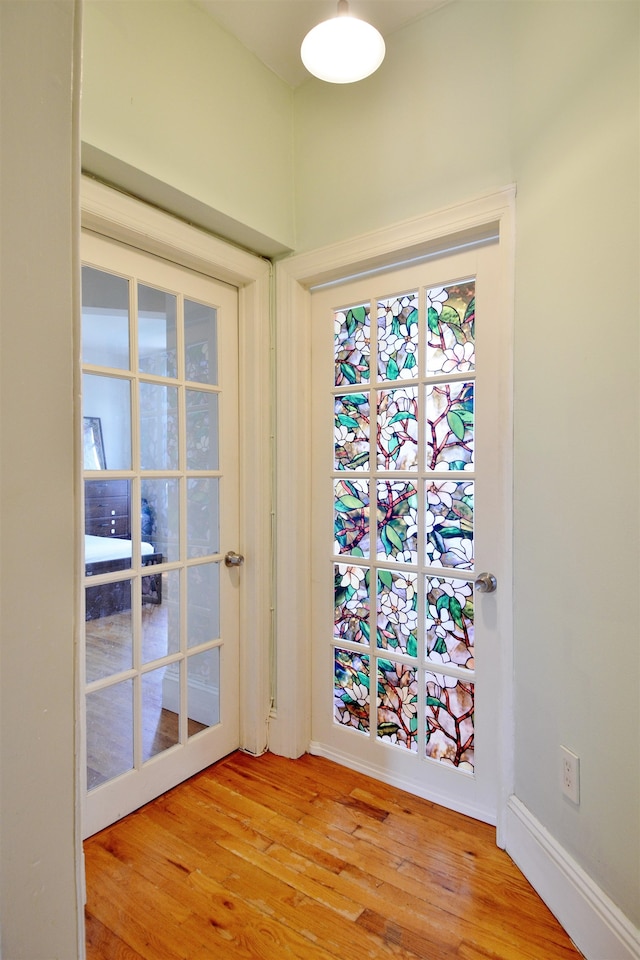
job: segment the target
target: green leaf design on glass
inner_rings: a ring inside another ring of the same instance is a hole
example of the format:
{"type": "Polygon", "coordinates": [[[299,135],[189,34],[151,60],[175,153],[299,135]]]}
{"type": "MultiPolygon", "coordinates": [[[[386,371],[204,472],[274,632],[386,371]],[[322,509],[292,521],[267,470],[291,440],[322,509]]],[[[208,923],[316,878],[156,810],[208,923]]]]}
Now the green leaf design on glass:
{"type": "Polygon", "coordinates": [[[334,721],[344,726],[349,726],[367,734],[370,726],[369,715],[370,694],[369,689],[369,657],[344,649],[336,649],[334,664],[334,721]]]}
{"type": "Polygon", "coordinates": [[[354,556],[364,556],[368,554],[369,546],[369,504],[368,481],[364,480],[348,480],[334,480],[334,507],[335,553],[340,554],[350,554],[354,556]]]}
{"type": "Polygon", "coordinates": [[[379,558],[404,563],[417,563],[417,493],[414,484],[404,481],[377,481],[377,500],[378,534],[377,554],[379,558]]]}
{"type": "Polygon", "coordinates": [[[378,570],[377,605],[377,646],[381,649],[392,649],[411,656],[417,656],[417,629],[418,615],[417,608],[418,602],[417,577],[415,573],[378,570]]]}
{"type": "Polygon", "coordinates": [[[367,643],[369,639],[369,568],[339,563],[334,565],[334,637],[356,643],[367,643]]]}
{"type": "Polygon", "coordinates": [[[334,311],[334,339],[335,385],[340,386],[344,384],[350,385],[368,382],[370,373],[370,304],[362,304],[334,311]]]}
{"type": "Polygon", "coordinates": [[[452,410],[447,413],[447,422],[455,437],[456,437],[460,440],[464,440],[465,428],[464,423],[459,414],[452,410]]]}
{"type": "Polygon", "coordinates": [[[426,543],[426,554],[425,561],[429,566],[465,569],[473,569],[474,560],[473,539],[473,505],[474,485],[472,481],[434,481],[427,484],[426,491],[426,514],[425,521],[426,543]]]}
{"type": "Polygon", "coordinates": [[[390,358],[387,364],[386,371],[386,379],[391,381],[399,379],[399,369],[398,365],[395,360],[396,359],[390,358]]]}
{"type": "Polygon", "coordinates": [[[335,417],[334,422],[334,466],[336,470],[367,470],[369,465],[369,419],[370,413],[368,396],[362,393],[337,395],[334,402],[335,417]]]}
{"type": "Polygon", "coordinates": [[[427,577],[425,579],[425,656],[432,661],[444,664],[449,663],[470,669],[474,668],[474,594],[473,583],[467,580],[442,577],[427,577]]]}
{"type": "Polygon", "coordinates": [[[443,287],[432,288],[427,291],[427,374],[463,373],[473,370],[475,365],[475,280],[443,287]]]}
{"type": "Polygon", "coordinates": [[[472,470],[474,465],[474,382],[452,382],[430,385],[426,389],[425,420],[426,450],[426,468],[431,471],[472,470]]]}
{"type": "Polygon", "coordinates": [[[336,509],[346,512],[354,509],[359,510],[363,509],[365,505],[359,498],[351,495],[345,495],[337,500],[336,509]]]}
{"type": "Polygon", "coordinates": [[[377,404],[377,422],[376,431],[377,463],[379,470],[416,470],[418,461],[418,387],[401,387],[378,391],[377,404]]]}
{"type": "Polygon", "coordinates": [[[380,378],[390,381],[412,378],[416,376],[416,358],[418,347],[418,296],[416,291],[396,297],[385,298],[378,301],[378,371],[380,378]]]}

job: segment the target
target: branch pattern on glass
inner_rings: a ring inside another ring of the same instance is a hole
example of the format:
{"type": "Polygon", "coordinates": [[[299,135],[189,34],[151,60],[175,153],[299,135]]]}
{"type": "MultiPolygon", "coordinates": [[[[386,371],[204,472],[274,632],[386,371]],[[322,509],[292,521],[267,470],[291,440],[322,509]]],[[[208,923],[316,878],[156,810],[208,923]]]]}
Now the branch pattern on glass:
{"type": "Polygon", "coordinates": [[[336,649],[334,665],[334,721],[344,726],[349,726],[368,735],[370,727],[369,711],[370,697],[370,677],[369,656],[342,649],[336,649]]]}
{"type": "Polygon", "coordinates": [[[350,385],[369,382],[370,372],[370,306],[368,303],[334,311],[334,340],[335,386],[350,385]]]}
{"type": "Polygon", "coordinates": [[[377,465],[380,470],[417,470],[418,452],[418,399],[417,386],[379,391],[377,406],[377,465]]]}
{"type": "Polygon", "coordinates": [[[410,564],[417,564],[417,496],[416,487],[411,483],[404,481],[379,481],[377,483],[377,516],[378,520],[377,557],[381,559],[410,564]]]}
{"type": "Polygon", "coordinates": [[[334,511],[335,553],[363,557],[369,555],[369,503],[368,480],[334,480],[334,511]]]}
{"type": "Polygon", "coordinates": [[[433,288],[427,291],[427,357],[426,368],[429,375],[470,372],[475,367],[475,281],[468,282],[445,287],[433,288]]]}
{"type": "Polygon", "coordinates": [[[415,292],[395,297],[383,299],[378,302],[378,371],[381,379],[391,381],[402,379],[412,379],[417,376],[418,326],[418,294],[415,292]]]}
{"type": "Polygon", "coordinates": [[[354,565],[334,564],[334,638],[359,643],[369,643],[370,636],[369,615],[369,592],[370,572],[369,568],[354,565]]]}
{"type": "Polygon", "coordinates": [[[394,572],[384,569],[379,569],[377,576],[377,648],[391,650],[415,657],[417,653],[417,627],[418,613],[417,574],[405,572],[394,572]]]}
{"type": "Polygon", "coordinates": [[[190,381],[210,383],[209,360],[209,344],[205,341],[185,344],[185,379],[190,381]]]}
{"type": "Polygon", "coordinates": [[[474,482],[434,481],[426,484],[426,511],[425,522],[426,544],[426,563],[431,566],[465,569],[473,569],[474,559],[473,530],[473,500],[474,482]]]}
{"type": "Polygon", "coordinates": [[[425,637],[425,655],[431,662],[450,663],[470,669],[474,669],[474,609],[473,586],[469,581],[427,577],[425,589],[426,604],[425,637]]]}
{"type": "Polygon", "coordinates": [[[334,441],[334,466],[336,470],[348,470],[353,471],[369,469],[370,405],[368,395],[361,393],[356,394],[336,395],[335,400],[334,441]]]}
{"type": "Polygon", "coordinates": [[[468,383],[444,383],[427,387],[425,416],[426,424],[426,469],[432,471],[473,470],[474,440],[474,383],[468,383]]]}
{"type": "Polygon", "coordinates": [[[377,669],[377,735],[380,739],[416,752],[418,748],[417,729],[418,689],[417,678],[417,668],[389,660],[379,659],[377,669]]]}
{"type": "Polygon", "coordinates": [[[452,765],[457,768],[473,773],[474,769],[474,684],[441,674],[427,672],[425,676],[426,684],[426,757],[452,765]]]}

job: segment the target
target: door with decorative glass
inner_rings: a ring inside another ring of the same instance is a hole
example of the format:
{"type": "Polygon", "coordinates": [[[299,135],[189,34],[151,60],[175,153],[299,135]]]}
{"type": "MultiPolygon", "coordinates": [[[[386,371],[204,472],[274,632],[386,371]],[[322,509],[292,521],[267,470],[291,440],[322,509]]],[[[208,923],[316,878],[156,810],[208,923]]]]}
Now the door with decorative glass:
{"type": "Polygon", "coordinates": [[[85,835],[89,835],[235,749],[239,743],[238,656],[238,603],[241,556],[236,551],[238,543],[238,313],[236,288],[87,232],[82,238],[82,384],[85,638],[84,651],[84,739],[86,762],[85,835]]]}
{"type": "Polygon", "coordinates": [[[499,283],[494,246],[486,246],[334,285],[312,292],[314,489],[312,750],[488,822],[495,822],[499,748],[500,642],[496,626],[496,582],[502,575],[502,450],[500,444],[500,376],[494,306],[499,283]]]}

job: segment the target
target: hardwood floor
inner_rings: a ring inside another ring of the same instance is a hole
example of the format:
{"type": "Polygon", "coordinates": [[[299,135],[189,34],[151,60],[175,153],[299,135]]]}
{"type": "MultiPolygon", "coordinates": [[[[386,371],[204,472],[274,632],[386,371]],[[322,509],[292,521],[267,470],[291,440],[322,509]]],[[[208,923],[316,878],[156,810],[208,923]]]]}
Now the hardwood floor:
{"type": "Polygon", "coordinates": [[[88,900],[86,905],[87,960],[219,960],[333,960],[337,957],[364,960],[577,960],[581,954],[505,853],[496,848],[493,829],[320,758],[305,756],[295,762],[267,754],[257,759],[237,752],[85,842],[88,900]]]}

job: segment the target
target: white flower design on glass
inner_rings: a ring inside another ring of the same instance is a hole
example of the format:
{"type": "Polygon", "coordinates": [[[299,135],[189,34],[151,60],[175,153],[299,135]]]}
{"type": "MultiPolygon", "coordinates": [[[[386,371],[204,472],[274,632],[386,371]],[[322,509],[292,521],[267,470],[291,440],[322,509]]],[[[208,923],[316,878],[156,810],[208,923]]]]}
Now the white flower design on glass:
{"type": "Polygon", "coordinates": [[[475,360],[475,348],[473,343],[468,341],[463,344],[457,343],[450,349],[444,351],[444,360],[441,368],[443,373],[460,372],[467,372],[473,369],[475,360]]]}

